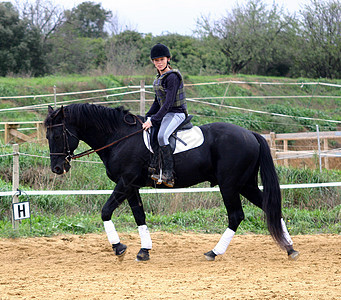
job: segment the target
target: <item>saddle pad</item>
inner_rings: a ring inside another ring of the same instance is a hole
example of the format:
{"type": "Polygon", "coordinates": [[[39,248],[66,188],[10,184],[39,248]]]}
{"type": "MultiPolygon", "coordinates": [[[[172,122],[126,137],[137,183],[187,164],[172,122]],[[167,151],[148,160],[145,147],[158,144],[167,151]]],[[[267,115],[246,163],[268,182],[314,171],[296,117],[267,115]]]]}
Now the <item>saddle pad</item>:
{"type": "MultiPolygon", "coordinates": [[[[177,137],[183,141],[188,145],[184,145],[181,141],[177,140],[176,142],[176,146],[175,150],[173,154],[179,153],[182,152],[198,147],[203,144],[204,140],[204,138],[203,134],[201,130],[198,126],[195,126],[190,129],[186,130],[179,130],[177,133],[177,137]]],[[[143,135],[144,142],[147,148],[150,152],[154,152],[153,151],[151,147],[149,138],[150,136],[149,132],[145,131],[144,130],[143,135]]]]}

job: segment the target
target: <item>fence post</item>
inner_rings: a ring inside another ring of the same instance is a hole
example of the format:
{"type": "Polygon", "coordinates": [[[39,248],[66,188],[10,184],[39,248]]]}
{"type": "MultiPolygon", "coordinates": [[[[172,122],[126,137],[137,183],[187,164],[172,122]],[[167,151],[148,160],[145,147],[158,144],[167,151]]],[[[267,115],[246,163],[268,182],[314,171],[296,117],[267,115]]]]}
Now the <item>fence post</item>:
{"type": "Polygon", "coordinates": [[[10,139],[9,136],[10,125],[7,123],[5,123],[5,126],[4,139],[5,144],[8,144],[10,139]]]}
{"type": "Polygon", "coordinates": [[[322,167],[321,152],[320,138],[319,131],[319,127],[320,126],[316,125],[317,139],[318,145],[318,149],[319,163],[319,167],[321,174],[322,172],[322,167]]]}
{"type": "Polygon", "coordinates": [[[47,139],[45,139],[45,131],[44,124],[40,122],[38,122],[36,123],[37,137],[37,142],[40,143],[46,143],[47,141],[47,139]]]}
{"type": "MultiPolygon", "coordinates": [[[[284,152],[288,152],[288,140],[283,140],[283,150],[284,152]]],[[[288,167],[289,166],[289,162],[287,158],[285,159],[284,160],[284,166],[288,167]]],[[[286,155],[288,155],[287,153],[286,155]]]]}
{"type": "Polygon", "coordinates": [[[276,164],[277,164],[275,158],[276,160],[276,140],[275,142],[276,134],[274,132],[270,132],[270,144],[271,154],[273,159],[276,164]]]}
{"type": "MultiPolygon", "coordinates": [[[[17,191],[19,188],[19,145],[17,144],[13,144],[13,163],[12,182],[12,191],[17,191]]],[[[12,209],[12,225],[13,229],[18,229],[19,227],[19,221],[15,221],[14,219],[13,212],[13,207],[12,209]]],[[[18,195],[14,195],[12,199],[12,205],[13,203],[17,203],[19,202],[18,195]]]]}
{"type": "Polygon", "coordinates": [[[224,93],[224,95],[221,102],[221,105],[225,104],[224,103],[225,98],[229,88],[230,84],[230,82],[229,82],[224,93]]]}
{"type": "Polygon", "coordinates": [[[329,160],[327,155],[328,155],[329,146],[328,145],[328,139],[324,138],[326,139],[323,139],[324,143],[324,147],[325,155],[326,155],[324,159],[325,167],[325,169],[329,169],[329,160]]]}
{"type": "Polygon", "coordinates": [[[57,107],[56,100],[56,86],[55,84],[53,88],[54,94],[54,109],[58,108],[57,107]]]}
{"type": "Polygon", "coordinates": [[[140,87],[141,85],[140,90],[140,115],[143,116],[145,115],[145,81],[143,80],[140,81],[140,87]]]}

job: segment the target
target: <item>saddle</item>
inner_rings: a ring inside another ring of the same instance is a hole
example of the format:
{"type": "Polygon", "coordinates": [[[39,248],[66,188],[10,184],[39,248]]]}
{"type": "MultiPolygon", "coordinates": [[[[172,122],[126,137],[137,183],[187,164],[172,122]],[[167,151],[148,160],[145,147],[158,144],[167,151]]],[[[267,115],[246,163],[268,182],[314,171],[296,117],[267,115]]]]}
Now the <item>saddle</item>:
{"type": "MultiPolygon", "coordinates": [[[[169,143],[171,147],[173,154],[189,150],[196,147],[200,146],[204,141],[204,137],[201,130],[198,126],[194,126],[191,122],[193,115],[188,115],[184,121],[177,127],[171,135],[169,139],[169,143]]],[[[150,132],[148,134],[145,130],[144,135],[144,141],[147,148],[152,152],[154,152],[153,150],[155,143],[158,143],[157,138],[158,128],[152,127],[150,128],[150,132]]]]}
{"type": "MultiPolygon", "coordinates": [[[[188,115],[184,121],[176,128],[169,138],[169,143],[171,147],[173,154],[175,149],[177,141],[181,142],[182,143],[186,146],[188,144],[184,141],[179,137],[178,136],[178,131],[183,130],[189,129],[193,128],[193,123],[192,125],[191,120],[193,117],[192,115],[188,115]]],[[[150,138],[151,147],[154,148],[154,143],[157,143],[157,139],[156,138],[159,128],[155,127],[151,127],[151,140],[150,138]]]]}
{"type": "Polygon", "coordinates": [[[192,115],[188,115],[184,121],[176,128],[169,138],[169,142],[172,150],[174,154],[174,152],[176,147],[177,140],[186,146],[188,144],[179,137],[178,136],[178,131],[183,130],[187,130],[193,128],[193,123],[192,125],[191,120],[193,117],[192,115]]]}

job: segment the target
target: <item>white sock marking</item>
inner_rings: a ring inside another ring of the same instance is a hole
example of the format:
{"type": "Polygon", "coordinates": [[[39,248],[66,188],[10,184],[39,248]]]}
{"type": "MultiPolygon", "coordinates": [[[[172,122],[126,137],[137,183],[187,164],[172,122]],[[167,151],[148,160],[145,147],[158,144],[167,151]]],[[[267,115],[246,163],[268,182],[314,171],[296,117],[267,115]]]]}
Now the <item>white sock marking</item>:
{"type": "Polygon", "coordinates": [[[282,217],[281,219],[281,223],[284,234],[284,238],[285,238],[289,246],[290,244],[290,246],[293,245],[293,242],[288,231],[284,221],[282,217]]]}

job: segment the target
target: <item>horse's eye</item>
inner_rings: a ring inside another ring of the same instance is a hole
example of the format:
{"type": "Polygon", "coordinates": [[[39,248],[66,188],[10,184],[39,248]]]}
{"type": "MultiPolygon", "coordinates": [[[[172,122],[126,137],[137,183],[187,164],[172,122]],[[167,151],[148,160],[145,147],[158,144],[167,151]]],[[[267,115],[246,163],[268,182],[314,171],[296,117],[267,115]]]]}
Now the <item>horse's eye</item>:
{"type": "Polygon", "coordinates": [[[61,139],[61,136],[60,135],[56,135],[52,138],[56,141],[57,141],[61,139]]]}

